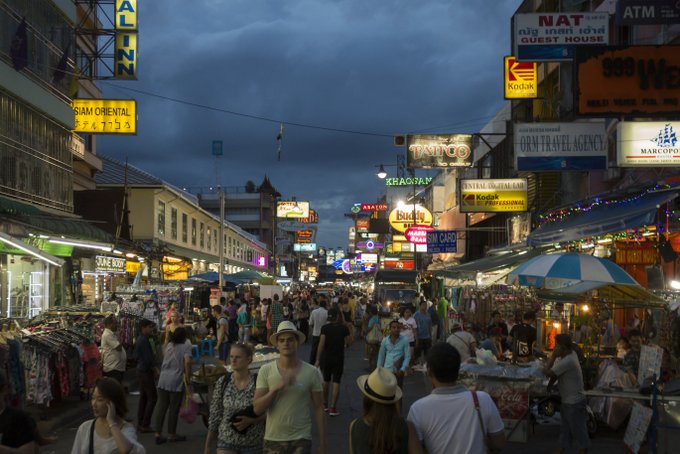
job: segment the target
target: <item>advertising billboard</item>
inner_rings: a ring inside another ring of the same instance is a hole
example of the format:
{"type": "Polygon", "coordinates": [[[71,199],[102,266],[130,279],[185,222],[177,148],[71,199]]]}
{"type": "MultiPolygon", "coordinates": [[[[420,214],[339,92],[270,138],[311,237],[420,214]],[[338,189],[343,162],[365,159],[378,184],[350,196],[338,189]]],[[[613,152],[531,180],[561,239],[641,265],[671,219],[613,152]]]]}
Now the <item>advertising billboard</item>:
{"type": "Polygon", "coordinates": [[[387,211],[388,207],[388,203],[362,203],[361,206],[361,211],[368,212],[383,211],[387,211]]]}
{"type": "Polygon", "coordinates": [[[312,252],[316,251],[317,247],[316,243],[294,243],[294,252],[312,252]]]}
{"type": "Polygon", "coordinates": [[[431,212],[421,205],[415,205],[415,212],[416,222],[414,222],[414,205],[405,205],[393,209],[389,216],[390,225],[396,230],[403,233],[410,227],[415,224],[426,225],[432,225],[433,219],[431,212]]]}
{"type": "Polygon", "coordinates": [[[530,14],[516,14],[513,18],[513,38],[514,48],[513,54],[519,61],[550,61],[571,60],[574,56],[575,49],[581,46],[604,45],[609,44],[609,15],[605,13],[534,13],[530,14]]]}
{"type": "Polygon", "coordinates": [[[117,31],[115,36],[114,63],[113,71],[115,80],[137,80],[137,32],[117,31]]]}
{"type": "Polygon", "coordinates": [[[497,213],[498,212],[520,212],[527,211],[527,179],[460,179],[460,211],[464,213],[487,212],[497,213]]]}
{"type": "Polygon", "coordinates": [[[538,91],[537,62],[520,62],[516,60],[514,56],[506,56],[504,59],[504,95],[505,99],[525,99],[538,97],[538,91]]]}
{"type": "Polygon", "coordinates": [[[137,31],[137,0],[115,0],[115,30],[137,31]]]}
{"type": "Polygon", "coordinates": [[[294,218],[296,219],[309,217],[309,202],[291,201],[277,201],[277,218],[294,218]]]}
{"type": "Polygon", "coordinates": [[[607,170],[607,138],[604,120],[589,122],[546,123],[515,123],[513,136],[515,156],[515,166],[518,171],[595,170],[607,170]]]}
{"type": "Polygon", "coordinates": [[[74,132],[78,133],[97,134],[136,134],[136,100],[98,99],[75,99],[71,101],[75,116],[75,125],[74,132]]]}
{"type": "Polygon", "coordinates": [[[664,122],[622,122],[617,125],[617,155],[618,165],[622,167],[669,166],[680,166],[680,142],[678,142],[678,136],[680,132],[680,121],[666,121],[664,122]]]}
{"type": "Polygon", "coordinates": [[[680,113],[680,90],[678,90],[678,73],[680,66],[680,47],[668,45],[660,46],[600,47],[581,48],[577,50],[574,62],[576,74],[574,94],[577,113],[581,115],[604,116],[638,115],[643,116],[663,116],[680,113]]]}
{"type": "Polygon", "coordinates": [[[460,167],[468,167],[472,166],[473,155],[472,150],[472,135],[466,134],[448,134],[444,135],[407,135],[406,139],[407,157],[407,166],[410,168],[437,168],[460,167]]]}

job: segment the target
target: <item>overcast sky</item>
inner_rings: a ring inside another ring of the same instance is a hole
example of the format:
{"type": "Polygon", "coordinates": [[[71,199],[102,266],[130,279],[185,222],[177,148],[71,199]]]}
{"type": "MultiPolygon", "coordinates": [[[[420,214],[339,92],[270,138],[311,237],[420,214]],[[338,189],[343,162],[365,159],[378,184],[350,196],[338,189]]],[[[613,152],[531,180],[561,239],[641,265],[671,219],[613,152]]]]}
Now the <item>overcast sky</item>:
{"type": "Polygon", "coordinates": [[[215,160],[211,155],[211,141],[223,139],[225,152],[221,162],[222,186],[243,186],[249,179],[259,184],[266,173],[282,196],[309,200],[320,216],[318,243],[329,247],[346,246],[350,220],[343,216],[355,202],[373,202],[384,190],[384,182],[375,177],[376,164],[396,164],[396,155],[405,151],[392,145],[392,134],[411,132],[443,133],[478,132],[502,106],[502,56],[510,54],[510,18],[522,0],[343,0],[187,0],[138,1],[139,5],[139,53],[138,80],[102,83],[106,98],[135,98],[138,103],[138,135],[133,137],[103,136],[99,143],[99,152],[128,162],[179,187],[208,187],[216,184],[215,160]],[[128,90],[132,89],[212,107],[217,111],[183,104],[128,90]],[[281,160],[277,162],[278,121],[286,123],[281,160]],[[369,133],[357,134],[295,126],[290,123],[369,133]],[[272,122],[224,113],[219,109],[277,120],[272,122]]]}

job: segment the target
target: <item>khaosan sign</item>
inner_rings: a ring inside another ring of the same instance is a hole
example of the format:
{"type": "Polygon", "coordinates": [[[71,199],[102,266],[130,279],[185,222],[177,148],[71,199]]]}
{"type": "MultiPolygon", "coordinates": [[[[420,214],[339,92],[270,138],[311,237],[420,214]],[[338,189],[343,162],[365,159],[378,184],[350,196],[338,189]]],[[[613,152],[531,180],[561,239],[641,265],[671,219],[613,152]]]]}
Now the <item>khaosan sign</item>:
{"type": "Polygon", "coordinates": [[[663,122],[622,122],[617,125],[617,155],[618,165],[623,167],[666,166],[680,166],[680,143],[678,139],[680,132],[680,121],[667,121],[663,122]]]}
{"type": "Polygon", "coordinates": [[[309,217],[309,202],[289,201],[278,201],[277,204],[277,217],[282,218],[305,218],[309,217]]]}
{"type": "Polygon", "coordinates": [[[517,171],[594,170],[607,170],[607,138],[604,120],[589,122],[546,123],[515,123],[513,135],[516,164],[517,171]]]}
{"type": "Polygon", "coordinates": [[[513,17],[514,33],[514,49],[513,54],[519,61],[555,61],[572,59],[576,48],[580,46],[591,45],[607,45],[609,41],[609,15],[605,13],[538,13],[534,14],[517,14],[513,17]]]}
{"type": "Polygon", "coordinates": [[[136,134],[136,100],[96,99],[75,99],[71,101],[75,116],[75,125],[74,132],[78,133],[97,134],[136,134]]]}
{"type": "Polygon", "coordinates": [[[679,84],[680,53],[677,46],[669,45],[656,46],[608,47],[602,46],[577,49],[574,62],[575,70],[575,105],[579,114],[602,117],[607,116],[617,117],[622,115],[651,116],[664,116],[680,113],[680,95],[679,84]]]}
{"type": "Polygon", "coordinates": [[[405,235],[407,239],[410,243],[421,245],[422,244],[427,244],[427,233],[433,231],[434,229],[431,225],[421,225],[417,224],[410,227],[405,231],[405,235]]]}
{"type": "Polygon", "coordinates": [[[506,56],[504,59],[504,95],[505,99],[519,99],[538,98],[538,93],[537,62],[520,62],[516,60],[514,56],[506,56]]]}
{"type": "Polygon", "coordinates": [[[472,166],[472,135],[466,134],[448,134],[444,135],[406,135],[407,161],[407,166],[411,168],[437,168],[460,167],[468,167],[472,166]]]}
{"type": "Polygon", "coordinates": [[[520,212],[527,211],[527,179],[460,179],[460,212],[464,213],[485,212],[520,212]]]}
{"type": "Polygon", "coordinates": [[[390,225],[396,230],[403,233],[410,227],[415,224],[426,225],[432,225],[433,217],[430,211],[420,205],[415,205],[415,212],[416,222],[414,222],[414,205],[402,205],[401,207],[397,207],[390,213],[389,218],[390,225]]]}
{"type": "Polygon", "coordinates": [[[430,184],[433,178],[431,177],[406,177],[404,178],[397,177],[393,178],[386,178],[385,181],[386,186],[425,186],[430,184]]]}

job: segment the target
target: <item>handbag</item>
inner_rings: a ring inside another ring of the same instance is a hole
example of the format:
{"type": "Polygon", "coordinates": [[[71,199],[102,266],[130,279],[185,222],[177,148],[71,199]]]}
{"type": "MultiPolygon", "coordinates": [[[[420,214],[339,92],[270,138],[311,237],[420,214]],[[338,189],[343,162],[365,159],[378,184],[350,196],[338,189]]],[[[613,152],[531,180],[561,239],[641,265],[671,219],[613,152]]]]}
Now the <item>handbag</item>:
{"type": "Polygon", "coordinates": [[[382,342],[382,332],[380,328],[380,323],[375,323],[366,335],[366,339],[367,343],[372,344],[378,344],[382,342]]]}
{"type": "Polygon", "coordinates": [[[186,390],[182,405],[179,412],[179,416],[185,423],[191,424],[195,421],[199,412],[199,406],[197,402],[193,399],[193,389],[191,385],[185,387],[186,390]]]}

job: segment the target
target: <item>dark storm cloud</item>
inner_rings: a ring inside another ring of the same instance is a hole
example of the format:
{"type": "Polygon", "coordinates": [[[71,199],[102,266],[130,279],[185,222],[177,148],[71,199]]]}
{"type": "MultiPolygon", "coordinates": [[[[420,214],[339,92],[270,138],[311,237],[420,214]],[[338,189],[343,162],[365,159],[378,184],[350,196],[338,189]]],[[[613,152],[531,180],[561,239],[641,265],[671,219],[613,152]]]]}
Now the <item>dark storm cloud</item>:
{"type": "Polygon", "coordinates": [[[250,119],[176,103],[124,90],[131,88],[208,106],[291,122],[390,135],[442,126],[437,132],[477,132],[502,106],[502,56],[509,53],[510,17],[521,0],[438,1],[388,0],[369,2],[362,0],[210,1],[141,0],[140,5],[139,81],[103,85],[107,97],[129,96],[138,100],[138,137],[103,138],[99,151],[120,158],[129,157],[131,163],[178,186],[207,187],[215,183],[214,162],[209,153],[212,139],[225,140],[221,182],[227,186],[240,186],[250,179],[259,184],[266,173],[282,195],[310,201],[320,214],[319,243],[331,246],[346,245],[348,221],[343,215],[354,202],[374,201],[385,185],[375,178],[375,164],[394,164],[401,149],[392,146],[392,138],[317,130],[286,124],[281,162],[276,160],[278,123],[250,119]]]}

